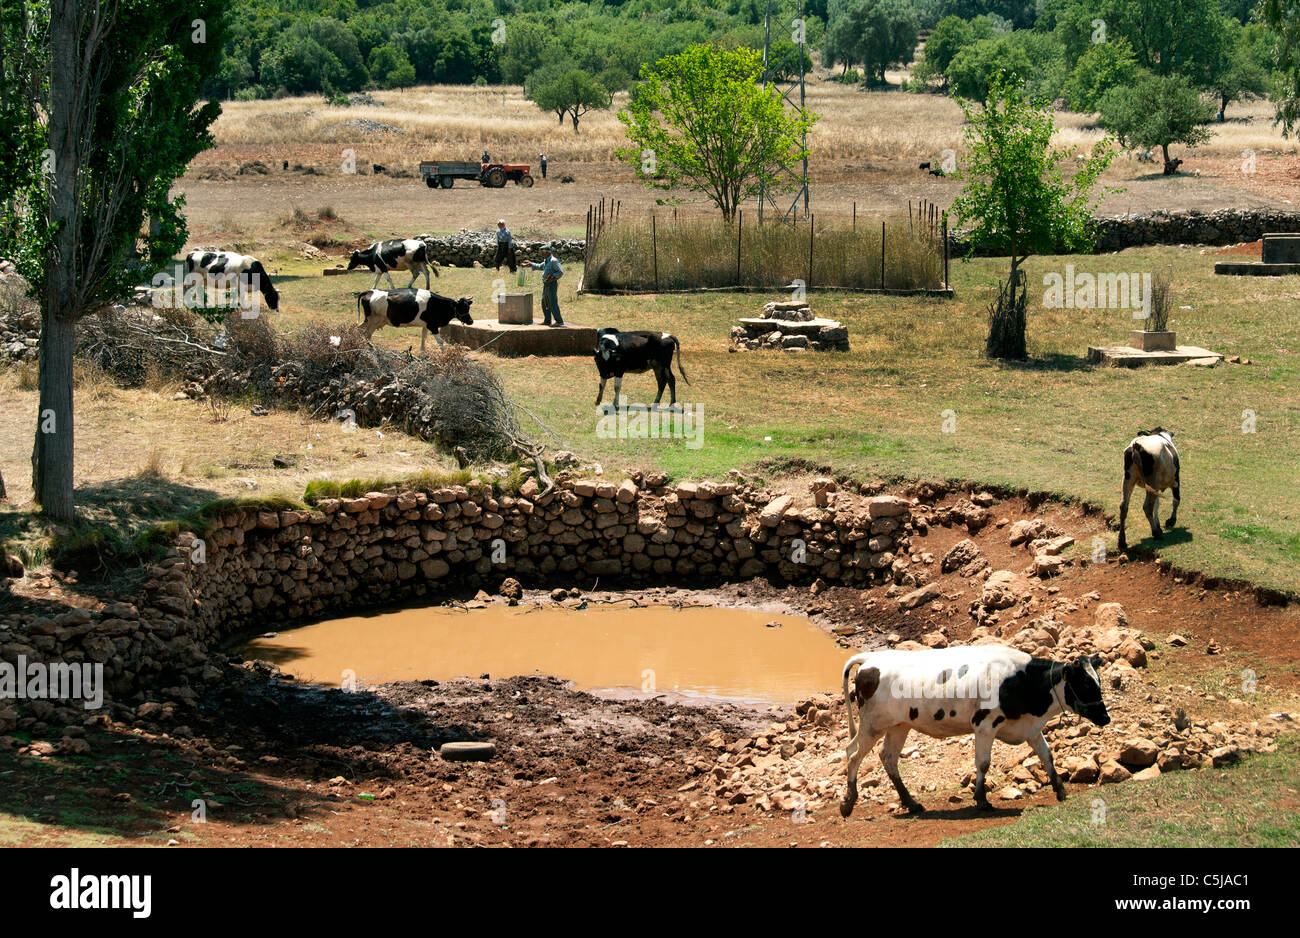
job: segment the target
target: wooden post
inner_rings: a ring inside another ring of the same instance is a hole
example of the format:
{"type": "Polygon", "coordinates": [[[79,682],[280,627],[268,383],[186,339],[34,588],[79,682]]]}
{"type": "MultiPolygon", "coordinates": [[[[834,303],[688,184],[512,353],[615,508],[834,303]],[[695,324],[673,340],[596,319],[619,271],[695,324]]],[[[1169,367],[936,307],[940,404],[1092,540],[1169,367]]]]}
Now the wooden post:
{"type": "Polygon", "coordinates": [[[885,221],[882,219],[881,226],[881,290],[885,290],[886,252],[885,248],[886,240],[886,234],[885,221]]]}
{"type": "Polygon", "coordinates": [[[742,242],[743,220],[743,210],[739,210],[737,214],[737,249],[736,272],[736,281],[737,287],[741,287],[741,258],[742,242]]]}
{"type": "Polygon", "coordinates": [[[657,234],[655,217],[652,213],[652,247],[653,259],[654,281],[654,289],[657,294],[659,288],[658,283],[657,260],[657,234]]]}
{"type": "Polygon", "coordinates": [[[809,218],[810,230],[808,273],[808,277],[805,286],[805,290],[810,289],[813,281],[814,245],[814,237],[815,215],[810,214],[809,218]]]}
{"type": "MultiPolygon", "coordinates": [[[[853,205],[853,221],[852,225],[853,231],[856,231],[856,203],[854,200],[853,205]]],[[[910,209],[910,202],[909,204],[909,211],[910,209]]]]}
{"type": "Polygon", "coordinates": [[[949,249],[948,226],[948,220],[947,211],[943,215],[943,240],[944,262],[944,287],[946,290],[949,286],[949,249]]]}

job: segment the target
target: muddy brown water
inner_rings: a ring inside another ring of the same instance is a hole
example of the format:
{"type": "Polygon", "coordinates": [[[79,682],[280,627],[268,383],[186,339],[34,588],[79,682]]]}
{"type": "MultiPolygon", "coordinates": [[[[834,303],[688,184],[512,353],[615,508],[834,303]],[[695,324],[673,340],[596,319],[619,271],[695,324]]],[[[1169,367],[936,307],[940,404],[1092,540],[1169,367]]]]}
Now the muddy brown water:
{"type": "Polygon", "coordinates": [[[735,700],[789,703],[837,687],[847,653],[807,618],[757,610],[718,607],[594,606],[581,610],[556,606],[497,605],[471,610],[428,607],[329,620],[254,639],[240,649],[245,657],[271,661],[299,680],[337,686],[351,679],[360,684],[481,676],[552,675],[573,681],[580,689],[621,688],[735,700]]]}

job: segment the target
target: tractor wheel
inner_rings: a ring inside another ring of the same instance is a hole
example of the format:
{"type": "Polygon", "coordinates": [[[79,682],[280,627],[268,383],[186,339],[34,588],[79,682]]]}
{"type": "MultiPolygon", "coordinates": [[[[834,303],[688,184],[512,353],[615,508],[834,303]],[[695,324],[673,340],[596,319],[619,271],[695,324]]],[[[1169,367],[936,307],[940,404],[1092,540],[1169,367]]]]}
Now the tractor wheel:
{"type": "Polygon", "coordinates": [[[441,187],[445,189],[449,189],[453,187],[454,181],[453,177],[449,176],[443,176],[440,180],[441,187]]]}
{"type": "Polygon", "coordinates": [[[499,168],[495,168],[488,173],[487,178],[487,182],[490,187],[496,188],[500,188],[504,186],[506,181],[506,176],[505,171],[499,168]]]}
{"type": "Polygon", "coordinates": [[[425,181],[428,188],[436,188],[437,184],[437,180],[433,177],[426,177],[425,181]]]}
{"type": "Polygon", "coordinates": [[[531,175],[524,174],[518,182],[526,188],[529,188],[533,186],[535,181],[531,175]]]}

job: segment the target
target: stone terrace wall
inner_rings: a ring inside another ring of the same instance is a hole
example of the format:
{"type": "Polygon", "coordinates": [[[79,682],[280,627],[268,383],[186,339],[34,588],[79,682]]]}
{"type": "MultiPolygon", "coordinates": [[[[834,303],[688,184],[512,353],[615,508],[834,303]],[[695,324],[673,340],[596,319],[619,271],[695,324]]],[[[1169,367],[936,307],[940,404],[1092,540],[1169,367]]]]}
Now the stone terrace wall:
{"type": "MultiPolygon", "coordinates": [[[[215,517],[199,563],[194,563],[194,536],[182,533],[169,557],[148,569],[149,578],[133,602],[114,602],[97,611],[75,610],[51,617],[21,614],[0,618],[0,661],[103,662],[110,696],[124,702],[144,695],[186,698],[221,675],[207,657],[219,642],[244,628],[275,629],[302,618],[342,614],[358,608],[485,587],[495,590],[505,577],[517,577],[527,588],[598,577],[605,587],[648,580],[703,581],[768,575],[793,581],[862,584],[892,580],[909,584],[907,547],[913,528],[909,500],[893,495],[866,497],[839,491],[830,479],[817,480],[808,507],[797,507],[793,498],[731,483],[684,483],[668,488],[567,478],[543,498],[530,478],[516,496],[495,496],[487,483],[422,491],[387,490],[353,498],[324,500],[308,510],[233,509],[215,517]],[[806,563],[791,563],[796,539],[803,540],[806,563]],[[504,546],[503,563],[492,563],[493,545],[504,546]]],[[[24,715],[0,701],[0,731],[80,724],[85,712],[43,701],[20,702],[24,715]]]]}
{"type": "MultiPolygon", "coordinates": [[[[469,268],[476,261],[484,266],[489,266],[493,260],[496,246],[495,231],[489,232],[464,232],[456,235],[440,236],[421,234],[415,237],[425,242],[430,258],[438,264],[469,268]]],[[[541,247],[549,247],[562,262],[580,260],[584,257],[585,241],[580,239],[529,240],[516,237],[514,243],[520,259],[541,260],[541,247]]]]}
{"type": "MultiPolygon", "coordinates": [[[[1206,213],[1202,212],[1134,214],[1095,218],[1098,233],[1096,253],[1106,253],[1136,246],[1194,244],[1220,246],[1255,241],[1270,232],[1300,232],[1300,212],[1272,210],[1236,210],[1227,209],[1206,213]]],[[[958,234],[953,234],[951,249],[954,255],[964,253],[970,244],[958,234]]],[[[977,246],[975,254],[987,257],[988,252],[977,246]]]]}

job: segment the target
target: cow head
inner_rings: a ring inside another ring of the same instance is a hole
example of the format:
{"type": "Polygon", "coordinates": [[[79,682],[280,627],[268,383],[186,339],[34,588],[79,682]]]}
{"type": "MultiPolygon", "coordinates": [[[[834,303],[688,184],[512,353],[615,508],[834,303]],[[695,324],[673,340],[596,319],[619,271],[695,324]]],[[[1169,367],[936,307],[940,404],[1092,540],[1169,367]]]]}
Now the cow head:
{"type": "Polygon", "coordinates": [[[371,270],[371,264],[366,256],[368,252],[358,251],[354,251],[351,255],[349,263],[346,269],[350,271],[359,267],[364,267],[371,270]]]}
{"type": "Polygon", "coordinates": [[[598,330],[597,345],[594,353],[598,362],[603,361],[607,362],[619,352],[618,329],[611,327],[605,327],[598,330]]]}
{"type": "Polygon", "coordinates": [[[1079,658],[1065,666],[1064,677],[1064,699],[1067,706],[1081,716],[1099,726],[1104,727],[1111,721],[1102,697],[1101,684],[1096,670],[1103,662],[1099,656],[1094,655],[1090,657],[1079,658]]]}
{"type": "Polygon", "coordinates": [[[457,320],[466,325],[472,325],[473,321],[470,314],[470,307],[474,299],[469,296],[461,296],[455,302],[455,310],[454,315],[457,320]]]}

